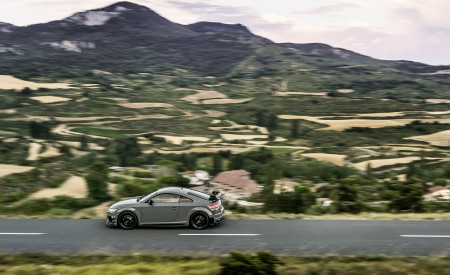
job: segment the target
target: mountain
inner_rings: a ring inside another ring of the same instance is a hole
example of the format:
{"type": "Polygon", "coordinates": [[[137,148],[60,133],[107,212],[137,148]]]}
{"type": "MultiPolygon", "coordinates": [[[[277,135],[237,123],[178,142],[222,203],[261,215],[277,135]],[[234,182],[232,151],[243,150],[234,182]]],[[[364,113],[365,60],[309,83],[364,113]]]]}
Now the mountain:
{"type": "Polygon", "coordinates": [[[77,13],[65,19],[22,27],[18,27],[0,22],[0,74],[9,74],[13,71],[25,76],[30,76],[43,74],[68,75],[77,72],[98,69],[115,72],[133,72],[172,71],[175,67],[206,75],[218,75],[228,73],[238,68],[244,72],[249,69],[242,65],[253,58],[259,60],[257,66],[271,73],[283,73],[283,69],[277,67],[277,63],[289,63],[293,54],[301,62],[315,66],[317,58],[325,59],[337,66],[348,65],[371,65],[391,68],[409,73],[431,73],[450,68],[447,66],[439,67],[413,62],[379,60],[350,51],[319,43],[303,44],[284,43],[278,44],[254,34],[245,26],[238,24],[226,24],[214,22],[200,22],[188,25],[182,25],[170,21],[144,6],[128,2],[119,2],[106,7],[77,13]],[[277,55],[284,61],[268,62],[277,55]]]}
{"type": "Polygon", "coordinates": [[[240,24],[226,24],[215,22],[200,22],[192,24],[186,26],[193,31],[203,33],[223,33],[238,34],[250,36],[254,36],[253,35],[248,29],[248,28],[240,24]]]}
{"type": "Polygon", "coordinates": [[[380,60],[345,49],[333,47],[329,45],[320,43],[306,43],[302,44],[288,43],[279,43],[280,46],[290,49],[294,49],[303,55],[317,57],[333,59],[361,65],[374,65],[378,66],[389,67],[403,71],[413,73],[432,73],[437,71],[450,69],[450,66],[433,66],[422,63],[409,61],[400,61],[380,60]]]}
{"type": "Polygon", "coordinates": [[[61,72],[61,67],[54,64],[64,64],[64,70],[84,68],[99,69],[124,72],[141,72],[155,69],[162,70],[178,67],[206,74],[219,74],[228,71],[253,53],[255,44],[268,43],[268,40],[253,35],[243,26],[230,26],[225,24],[205,22],[186,26],[174,23],[162,17],[146,7],[128,2],[120,2],[104,8],[77,13],[65,19],[42,24],[38,24],[25,27],[16,28],[14,32],[6,33],[0,33],[0,43],[7,47],[15,47],[23,54],[18,62],[17,57],[1,55],[3,61],[0,65],[0,73],[8,73],[13,65],[16,70],[29,74],[38,73],[33,69],[29,68],[28,64],[37,62],[48,70],[53,69],[57,72],[61,72]],[[212,27],[216,32],[205,31],[212,27]],[[14,65],[8,62],[9,58],[14,65]]]}
{"type": "Polygon", "coordinates": [[[6,33],[11,32],[17,27],[11,24],[0,22],[0,32],[6,33]]]}

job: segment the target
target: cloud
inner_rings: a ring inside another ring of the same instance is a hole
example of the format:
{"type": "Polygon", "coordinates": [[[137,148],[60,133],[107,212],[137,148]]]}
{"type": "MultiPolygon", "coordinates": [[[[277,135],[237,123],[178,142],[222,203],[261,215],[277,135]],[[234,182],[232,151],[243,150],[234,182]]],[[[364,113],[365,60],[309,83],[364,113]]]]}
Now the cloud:
{"type": "Polygon", "coordinates": [[[335,3],[312,8],[307,10],[299,11],[297,12],[300,14],[304,14],[313,15],[329,13],[334,12],[332,13],[353,8],[357,8],[361,6],[359,5],[354,3],[348,2],[343,2],[339,3],[335,3]]]}
{"type": "Polygon", "coordinates": [[[233,24],[239,23],[245,25],[253,32],[259,35],[270,37],[270,35],[281,31],[286,32],[291,31],[295,23],[295,22],[280,15],[272,14],[261,14],[249,6],[228,6],[215,4],[211,4],[211,1],[206,2],[202,1],[194,1],[171,0],[165,2],[175,8],[194,15],[196,19],[189,23],[200,21],[206,21],[219,22],[233,24]]]}

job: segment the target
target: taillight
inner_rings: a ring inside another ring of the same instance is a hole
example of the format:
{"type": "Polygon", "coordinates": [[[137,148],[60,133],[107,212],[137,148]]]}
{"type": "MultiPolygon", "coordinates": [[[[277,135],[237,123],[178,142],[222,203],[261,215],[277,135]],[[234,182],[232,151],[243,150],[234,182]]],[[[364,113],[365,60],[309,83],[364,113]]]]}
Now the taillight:
{"type": "Polygon", "coordinates": [[[220,204],[214,203],[211,204],[207,207],[211,210],[215,210],[219,209],[220,206],[218,205],[220,204]]]}

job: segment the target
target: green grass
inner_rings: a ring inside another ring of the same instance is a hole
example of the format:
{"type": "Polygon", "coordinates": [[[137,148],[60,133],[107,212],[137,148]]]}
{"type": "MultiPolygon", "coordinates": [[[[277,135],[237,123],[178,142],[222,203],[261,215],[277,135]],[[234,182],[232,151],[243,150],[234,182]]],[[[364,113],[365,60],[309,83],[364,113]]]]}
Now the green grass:
{"type": "MultiPolygon", "coordinates": [[[[220,263],[225,260],[225,256],[200,256],[186,255],[172,256],[141,254],[114,256],[102,254],[78,255],[28,254],[0,255],[0,274],[99,274],[183,274],[219,274],[221,267],[220,263]]],[[[284,264],[278,267],[276,271],[280,274],[376,274],[382,275],[389,274],[448,274],[450,270],[450,259],[446,257],[409,257],[367,256],[346,256],[329,255],[325,256],[277,256],[284,264]]]]}
{"type": "Polygon", "coordinates": [[[259,214],[252,214],[234,213],[228,216],[227,215],[227,219],[243,219],[254,220],[277,219],[288,219],[292,220],[296,219],[313,220],[450,220],[450,213],[403,213],[399,214],[385,213],[366,213],[364,212],[359,214],[333,214],[315,215],[299,214],[281,213],[259,214]]]}

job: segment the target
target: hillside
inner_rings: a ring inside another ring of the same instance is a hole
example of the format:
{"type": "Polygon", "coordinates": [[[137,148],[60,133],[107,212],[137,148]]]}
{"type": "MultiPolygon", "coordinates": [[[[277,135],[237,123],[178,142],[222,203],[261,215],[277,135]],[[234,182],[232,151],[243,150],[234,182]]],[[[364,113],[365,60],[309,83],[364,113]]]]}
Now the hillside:
{"type": "MultiPolygon", "coordinates": [[[[110,166],[121,164],[115,147],[126,138],[135,138],[143,154],[136,158],[136,165],[153,164],[155,158],[171,154],[199,157],[198,168],[212,169],[211,155],[221,151],[230,151],[232,155],[257,151],[262,147],[270,149],[285,168],[313,160],[334,165],[323,170],[342,169],[358,175],[370,175],[373,182],[405,178],[415,164],[440,174],[419,175],[423,181],[433,183],[436,178],[447,180],[443,169],[449,164],[450,142],[450,66],[432,66],[415,62],[379,60],[350,51],[319,43],[301,44],[286,43],[278,44],[254,34],[246,26],[207,22],[184,25],[171,22],[146,7],[128,2],[120,2],[104,8],[81,12],[62,20],[23,27],[0,23],[0,152],[0,164],[5,169],[0,185],[7,189],[8,200],[16,201],[25,195],[14,183],[24,180],[11,175],[16,171],[28,173],[34,167],[39,168],[45,181],[31,182],[27,191],[56,186],[65,181],[55,174],[54,169],[62,169],[65,175],[84,175],[91,158],[104,158],[110,166]]],[[[315,183],[332,179],[299,174],[293,169],[276,175],[305,179],[315,183]]],[[[271,181],[254,158],[248,166],[255,169],[256,179],[262,184],[271,181]]],[[[226,159],[221,170],[229,169],[231,160],[226,159]]]]}

